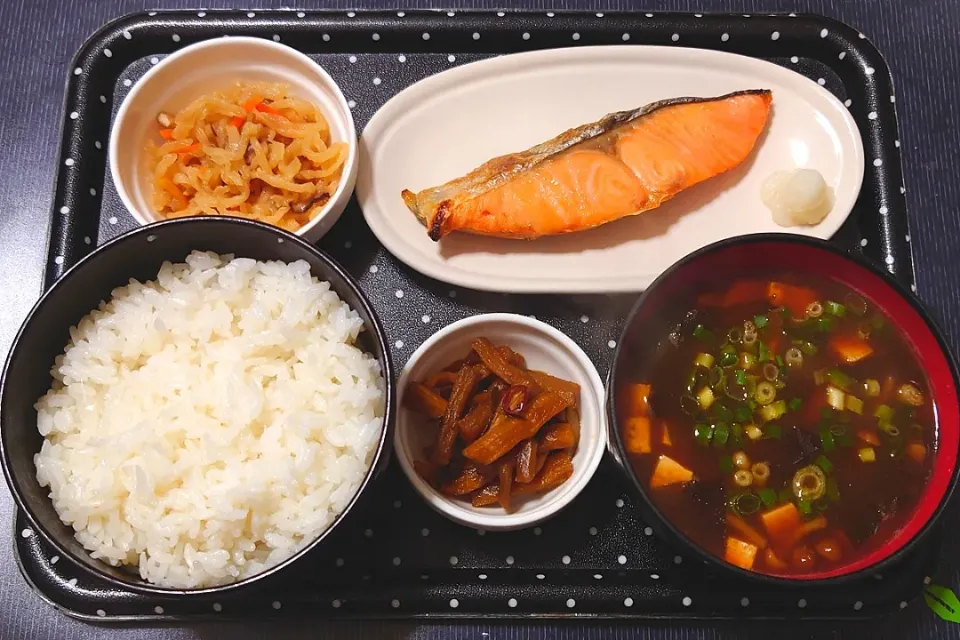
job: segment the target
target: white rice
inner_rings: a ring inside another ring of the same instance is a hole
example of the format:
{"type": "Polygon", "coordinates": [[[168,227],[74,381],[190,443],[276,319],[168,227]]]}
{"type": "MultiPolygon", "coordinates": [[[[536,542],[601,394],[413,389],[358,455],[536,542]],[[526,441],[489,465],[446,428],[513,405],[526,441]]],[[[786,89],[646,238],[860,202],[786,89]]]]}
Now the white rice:
{"type": "Polygon", "coordinates": [[[384,381],[377,361],[354,345],[363,321],[324,283],[311,276],[308,263],[263,262],[194,251],[183,264],[164,263],[155,282],[131,282],[71,329],[71,340],[53,368],[54,387],[36,403],[39,432],[46,438],[35,460],[39,484],[48,487],[56,511],[92,556],[114,565],[137,565],[141,578],[165,587],[194,588],[232,582],[255,574],[287,558],[322,533],[354,496],[367,472],[381,432],[384,409],[384,381]]]}

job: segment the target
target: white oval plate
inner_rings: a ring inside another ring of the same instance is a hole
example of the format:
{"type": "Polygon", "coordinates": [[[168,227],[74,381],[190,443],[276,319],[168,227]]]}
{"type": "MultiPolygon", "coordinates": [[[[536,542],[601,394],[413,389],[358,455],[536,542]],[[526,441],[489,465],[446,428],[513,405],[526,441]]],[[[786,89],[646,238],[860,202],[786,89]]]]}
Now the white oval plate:
{"type": "Polygon", "coordinates": [[[835,233],[854,207],[863,177],[863,146],[857,126],[847,109],[830,92],[797,73],[765,61],[727,53],[696,49],[649,46],[597,46],[545,50],[497,57],[457,67],[422,80],[394,96],[372,117],[361,138],[361,162],[356,191],[368,225],[386,248],[413,269],[439,280],[474,289],[508,292],[582,293],[642,290],[668,266],[686,254],[722,238],[752,233],[787,231],[825,238],[835,233]],[[417,191],[460,177],[492,157],[525,149],[613,111],[632,109],[662,99],[685,96],[711,97],[757,87],[773,91],[772,118],[754,153],[741,167],[687,190],[659,208],[588,231],[527,241],[454,233],[435,243],[401,200],[402,189],[417,191]],[[775,224],[759,197],[761,183],[773,171],[803,166],[819,170],[835,192],[835,206],[826,219],[816,226],[784,228],[775,224]]]}

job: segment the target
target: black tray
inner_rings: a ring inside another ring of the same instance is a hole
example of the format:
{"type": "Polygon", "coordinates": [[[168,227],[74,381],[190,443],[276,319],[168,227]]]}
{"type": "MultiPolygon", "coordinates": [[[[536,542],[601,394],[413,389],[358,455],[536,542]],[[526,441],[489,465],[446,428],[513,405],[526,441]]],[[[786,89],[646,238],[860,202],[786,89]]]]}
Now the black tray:
{"type": "MultiPolygon", "coordinates": [[[[639,519],[627,485],[607,459],[584,494],[562,514],[537,528],[511,533],[487,533],[455,525],[428,509],[393,463],[326,545],[275,579],[224,598],[193,599],[186,603],[128,593],[91,578],[67,559],[56,557],[21,513],[17,517],[16,552],[22,573],[43,598],[74,617],[117,621],[311,614],[344,617],[688,617],[711,618],[808,617],[841,618],[875,615],[908,606],[934,568],[939,549],[939,531],[887,573],[829,588],[791,590],[717,578],[703,564],[678,556],[639,519]]],[[[97,32],[78,53],[69,71],[63,134],[45,282],[47,286],[95,246],[137,225],[121,204],[108,175],[105,150],[111,118],[130,87],[155,61],[189,43],[225,35],[251,35],[278,40],[310,54],[343,86],[360,129],[389,97],[413,82],[454,65],[506,53],[540,48],[605,44],[655,44],[719,49],[768,59],[820,81],[849,106],[863,134],[867,168],[856,209],[834,241],[885,266],[901,282],[913,287],[914,277],[900,165],[897,125],[890,75],[880,53],[854,29],[823,17],[612,13],[294,12],[200,11],[139,14],[117,20],[97,32]]],[[[518,296],[476,292],[431,281],[398,263],[377,243],[354,202],[320,245],[358,278],[385,323],[399,369],[413,349],[442,325],[477,312],[506,311],[533,314],[563,330],[584,347],[605,376],[622,319],[634,296],[518,296]]]]}

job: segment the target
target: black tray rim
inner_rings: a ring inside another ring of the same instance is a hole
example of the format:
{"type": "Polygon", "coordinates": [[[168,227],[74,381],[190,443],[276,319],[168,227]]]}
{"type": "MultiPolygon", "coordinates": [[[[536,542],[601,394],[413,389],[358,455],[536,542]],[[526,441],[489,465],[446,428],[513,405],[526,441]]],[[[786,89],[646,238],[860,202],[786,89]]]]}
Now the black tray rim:
{"type": "MultiPolygon", "coordinates": [[[[476,18],[495,16],[515,20],[546,16],[569,20],[583,20],[598,17],[596,12],[564,9],[542,10],[508,8],[496,9],[407,9],[399,6],[389,9],[316,9],[291,7],[264,9],[257,8],[145,10],[126,13],[107,22],[87,37],[68,64],[61,107],[61,135],[56,157],[61,160],[83,154],[66,155],[71,150],[70,119],[66,118],[71,97],[90,94],[83,84],[74,87],[74,82],[85,83],[87,75],[95,75],[106,59],[102,51],[118,40],[126,27],[149,27],[154,19],[178,19],[191,26],[202,26],[204,18],[235,18],[239,26],[296,25],[298,20],[313,16],[331,19],[344,16],[356,19],[359,27],[366,20],[403,16],[440,25],[451,14],[476,18]],[[83,69],[83,74],[75,74],[73,69],[83,69]]],[[[894,79],[883,53],[857,28],[834,17],[810,12],[757,12],[746,14],[717,11],[698,13],[679,11],[646,11],[637,10],[607,11],[601,15],[639,21],[660,18],[752,19],[758,22],[788,19],[802,21],[837,33],[876,71],[868,76],[858,64],[856,73],[858,84],[881,84],[892,96],[894,79]]],[[[787,615],[751,615],[745,618],[731,615],[632,613],[593,613],[575,612],[527,613],[497,612],[496,621],[526,620],[672,621],[682,620],[705,621],[815,620],[852,622],[857,620],[889,618],[902,608],[890,603],[888,611],[852,611],[846,614],[793,616],[787,615]]],[[[27,573],[16,536],[17,520],[21,515],[33,527],[30,516],[14,507],[12,520],[14,555],[18,569],[27,584],[43,601],[69,617],[107,627],[142,623],[199,622],[245,620],[250,618],[230,614],[158,615],[91,615],[65,607],[40,589],[27,573]]],[[[65,214],[57,210],[68,191],[59,163],[53,182],[54,199],[51,208],[51,222],[47,231],[47,251],[40,293],[44,292],[80,259],[55,261],[55,257],[66,256],[65,246],[56,244],[58,236],[65,239],[70,233],[55,233],[65,214]]],[[[457,621],[489,619],[489,615],[468,612],[432,613],[387,613],[368,615],[339,614],[335,616],[316,614],[318,618],[332,620],[429,620],[457,621]]],[[[909,290],[916,292],[916,271],[912,245],[908,245],[906,253],[898,258],[902,271],[894,279],[906,276],[909,290]]],[[[942,523],[938,522],[926,533],[924,544],[942,545],[942,523]]],[[[897,152],[894,176],[899,176],[903,185],[902,160],[897,152]]],[[[894,108],[890,119],[899,139],[899,119],[894,108]]],[[[909,214],[904,202],[902,218],[909,234],[909,214]]],[[[923,589],[919,589],[910,601],[918,599],[923,589]]]]}
{"type": "MultiPolygon", "coordinates": [[[[713,621],[755,623],[774,621],[789,621],[805,623],[829,621],[853,624],[865,620],[889,620],[901,609],[892,608],[877,615],[875,611],[855,611],[853,615],[819,615],[815,616],[755,615],[746,618],[724,615],[693,614],[682,617],[668,614],[645,613],[641,614],[621,613],[518,613],[502,612],[497,614],[494,620],[495,624],[513,621],[534,622],[539,620],[568,621],[572,620],[617,623],[646,621],[664,623],[675,622],[679,620],[701,622],[713,621]]],[[[142,623],[150,623],[160,627],[171,627],[177,623],[248,622],[249,617],[232,613],[207,613],[192,615],[157,614],[153,615],[112,615],[103,617],[74,610],[59,603],[38,587],[27,572],[21,554],[15,553],[15,559],[19,573],[29,587],[43,602],[72,619],[94,624],[107,629],[112,628],[137,627],[142,623]]],[[[320,614],[311,614],[319,620],[334,621],[423,621],[456,622],[490,620],[490,615],[468,613],[428,613],[380,614],[373,616],[350,614],[332,616],[320,614]]],[[[927,533],[925,542],[930,545],[930,539],[939,537],[941,526],[939,521],[927,533]]],[[[12,521],[13,535],[16,538],[16,516],[12,521]]],[[[912,600],[919,599],[920,592],[912,600]]],[[[941,544],[939,539],[934,544],[941,544]]]]}

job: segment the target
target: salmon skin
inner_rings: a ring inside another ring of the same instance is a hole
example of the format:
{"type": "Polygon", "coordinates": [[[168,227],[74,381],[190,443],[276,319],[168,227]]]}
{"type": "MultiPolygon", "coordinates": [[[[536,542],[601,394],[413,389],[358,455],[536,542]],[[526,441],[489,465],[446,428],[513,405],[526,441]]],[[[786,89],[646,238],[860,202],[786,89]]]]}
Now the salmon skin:
{"type": "Polygon", "coordinates": [[[746,90],[712,98],[682,97],[655,102],[637,109],[609,114],[596,122],[577,127],[525,151],[494,158],[463,177],[416,193],[404,189],[403,201],[426,228],[431,239],[436,241],[454,231],[509,238],[525,239],[584,230],[656,208],[684,189],[739,166],[751,153],[768,120],[772,96],[769,90],[746,90]]]}

